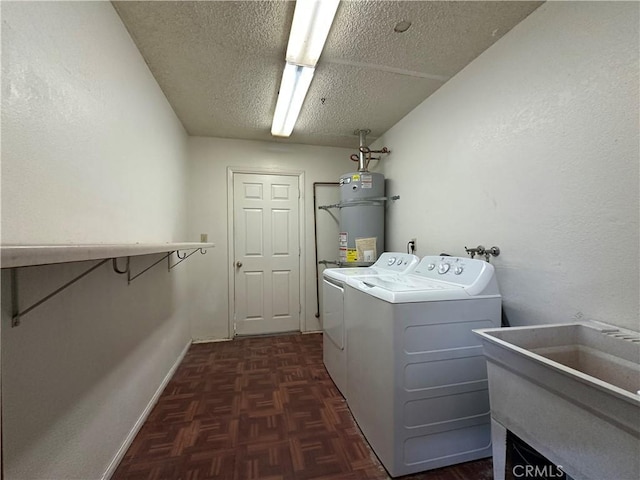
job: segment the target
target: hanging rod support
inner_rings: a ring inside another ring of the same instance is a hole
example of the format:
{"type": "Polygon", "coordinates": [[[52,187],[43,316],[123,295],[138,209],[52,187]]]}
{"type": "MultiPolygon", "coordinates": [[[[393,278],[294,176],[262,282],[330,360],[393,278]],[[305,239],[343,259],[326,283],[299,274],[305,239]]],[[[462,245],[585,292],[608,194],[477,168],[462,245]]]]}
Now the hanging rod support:
{"type": "Polygon", "coordinates": [[[126,257],[126,266],[125,270],[120,270],[118,269],[117,258],[113,258],[112,260],[113,264],[113,270],[118,274],[122,274],[129,273],[130,269],[130,257],[126,257]]]}
{"type": "Polygon", "coordinates": [[[180,260],[177,262],[173,264],[169,263],[169,270],[173,269],[175,267],[197,252],[199,251],[202,255],[206,254],[206,250],[204,250],[201,248],[196,250],[195,250],[188,254],[186,254],[186,253],[181,256],[179,252],[180,251],[176,251],[176,255],[180,260]]]}
{"type": "Polygon", "coordinates": [[[98,263],[66,283],[62,286],[24,310],[19,312],[19,301],[18,290],[19,286],[18,281],[17,268],[12,268],[11,279],[12,277],[12,305],[13,303],[12,327],[16,327],[20,325],[21,321],[21,317],[25,315],[47,301],[60,293],[71,285],[75,283],[109,261],[109,259],[104,259],[98,263]]]}
{"type": "Polygon", "coordinates": [[[168,258],[169,258],[173,251],[172,251],[170,252],[169,252],[161,258],[146,268],[135,275],[131,277],[131,272],[129,268],[127,268],[128,272],[128,278],[127,276],[128,284],[131,284],[135,279],[139,277],[158,264],[168,258]]]}

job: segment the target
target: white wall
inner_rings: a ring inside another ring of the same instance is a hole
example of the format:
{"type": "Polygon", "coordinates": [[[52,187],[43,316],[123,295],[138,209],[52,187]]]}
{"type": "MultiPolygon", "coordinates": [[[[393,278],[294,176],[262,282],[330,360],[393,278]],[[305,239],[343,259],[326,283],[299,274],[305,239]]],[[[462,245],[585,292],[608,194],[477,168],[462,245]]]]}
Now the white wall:
{"type": "Polygon", "coordinates": [[[183,163],[175,160],[183,155],[186,135],[111,5],[105,2],[81,2],[77,5],[44,5],[3,2],[3,29],[2,73],[3,79],[2,128],[2,227],[3,243],[76,242],[93,243],[163,241],[180,240],[183,233],[183,163]]]}
{"type": "MultiPolygon", "coordinates": [[[[196,137],[189,137],[189,236],[191,240],[198,240],[201,233],[207,233],[210,241],[217,246],[198,262],[191,262],[188,266],[189,270],[191,302],[190,319],[192,337],[197,340],[230,338],[228,319],[230,306],[228,299],[228,267],[232,261],[228,256],[227,223],[227,167],[236,167],[290,171],[301,171],[305,172],[304,223],[305,227],[304,252],[305,277],[302,282],[304,299],[303,330],[308,331],[318,330],[322,327],[315,316],[316,306],[313,207],[313,182],[335,182],[341,173],[352,171],[353,165],[348,156],[357,150],[277,143],[196,137]]],[[[353,142],[357,146],[357,137],[353,142]]]]}
{"type": "MultiPolygon", "coordinates": [[[[186,135],[110,2],[2,2],[2,243],[119,243],[183,241],[185,232],[186,135]]],[[[19,328],[10,328],[10,282],[3,271],[2,326],[2,411],[5,479],[94,479],[102,476],[161,383],[190,340],[186,309],[186,270],[180,266],[170,273],[159,265],[130,285],[107,264],[26,316],[19,328]]],[[[94,263],[80,263],[19,269],[22,309],[94,263]]],[[[132,261],[136,272],[158,257],[145,255],[132,261]]]]}
{"type": "Polygon", "coordinates": [[[388,249],[403,249],[409,239],[416,236],[419,255],[445,253],[465,256],[464,246],[499,246],[503,253],[494,260],[508,318],[515,325],[566,322],[580,316],[639,330],[639,316],[639,3],[633,2],[547,2],[380,138],[376,145],[387,145],[393,152],[384,163],[390,193],[403,196],[388,209],[388,249]]]}

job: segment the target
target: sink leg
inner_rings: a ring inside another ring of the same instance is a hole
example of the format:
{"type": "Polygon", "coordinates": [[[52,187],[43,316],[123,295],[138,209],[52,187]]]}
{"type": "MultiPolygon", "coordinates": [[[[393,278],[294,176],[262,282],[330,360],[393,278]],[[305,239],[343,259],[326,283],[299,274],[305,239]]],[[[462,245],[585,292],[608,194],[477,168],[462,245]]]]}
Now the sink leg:
{"type": "Polygon", "coordinates": [[[492,418],[491,423],[492,452],[493,458],[493,472],[494,480],[505,480],[506,464],[506,447],[507,429],[497,421],[492,418]]]}

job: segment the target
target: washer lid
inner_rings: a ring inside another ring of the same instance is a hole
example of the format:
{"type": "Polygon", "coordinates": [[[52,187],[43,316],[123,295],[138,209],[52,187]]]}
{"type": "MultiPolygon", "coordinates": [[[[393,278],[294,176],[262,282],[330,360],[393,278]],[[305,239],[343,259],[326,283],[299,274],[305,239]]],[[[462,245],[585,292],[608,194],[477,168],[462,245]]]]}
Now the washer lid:
{"type": "Polygon", "coordinates": [[[357,290],[390,303],[417,303],[437,301],[460,300],[466,300],[477,298],[469,295],[463,287],[451,285],[441,282],[411,278],[406,282],[398,281],[400,276],[385,277],[356,277],[348,279],[345,285],[345,293],[347,298],[351,289],[357,290]]]}
{"type": "Polygon", "coordinates": [[[386,276],[361,276],[357,279],[368,287],[377,287],[394,292],[402,292],[427,291],[451,289],[463,290],[462,286],[453,285],[412,275],[388,275],[386,276]]]}
{"type": "Polygon", "coordinates": [[[350,277],[361,276],[394,275],[393,274],[407,273],[412,271],[419,265],[419,258],[415,255],[398,252],[384,252],[372,266],[368,267],[332,268],[323,270],[323,276],[343,283],[350,277]]]}

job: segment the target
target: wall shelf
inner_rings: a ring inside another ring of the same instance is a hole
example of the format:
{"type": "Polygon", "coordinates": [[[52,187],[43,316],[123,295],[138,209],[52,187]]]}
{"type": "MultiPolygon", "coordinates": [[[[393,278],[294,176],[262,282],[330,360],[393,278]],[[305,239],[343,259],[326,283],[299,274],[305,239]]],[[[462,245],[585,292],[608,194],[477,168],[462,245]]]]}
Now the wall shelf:
{"type": "Polygon", "coordinates": [[[46,245],[4,245],[0,247],[0,264],[2,269],[73,262],[118,258],[187,250],[212,248],[216,245],[212,243],[197,243],[147,243],[125,244],[68,244],[46,245]]]}
{"type": "Polygon", "coordinates": [[[126,274],[128,284],[164,260],[167,259],[167,270],[170,271],[180,263],[198,251],[202,254],[206,254],[206,249],[214,247],[214,243],[187,243],[139,244],[100,244],[36,245],[4,245],[0,247],[1,269],[10,269],[11,273],[12,295],[12,328],[20,325],[21,317],[43,304],[95,270],[111,260],[114,272],[121,275],[126,274]],[[21,309],[18,291],[18,269],[22,267],[28,267],[86,261],[100,261],[25,309],[21,309]],[[132,274],[129,257],[156,254],[162,253],[162,257],[136,274],[132,274]],[[125,269],[119,269],[117,259],[123,257],[127,258],[125,269]],[[174,252],[180,260],[172,264],[170,259],[174,252]],[[193,250],[192,253],[180,255],[180,251],[193,250]]]}

